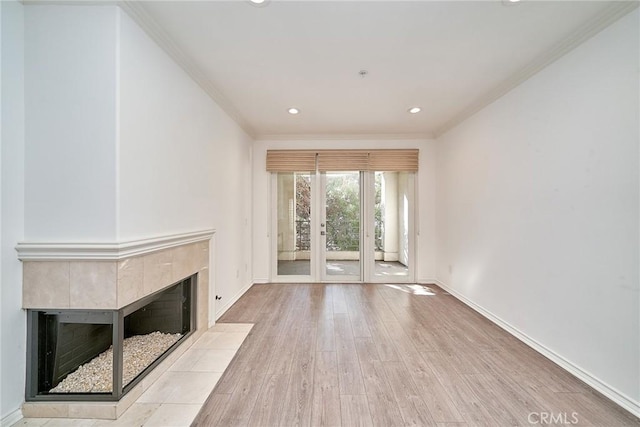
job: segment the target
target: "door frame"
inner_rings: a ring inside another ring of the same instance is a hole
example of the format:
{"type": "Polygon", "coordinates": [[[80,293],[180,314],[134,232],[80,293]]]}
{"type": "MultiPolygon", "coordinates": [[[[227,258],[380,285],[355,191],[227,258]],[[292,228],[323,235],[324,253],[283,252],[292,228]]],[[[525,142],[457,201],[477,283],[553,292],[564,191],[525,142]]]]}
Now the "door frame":
{"type": "Polygon", "coordinates": [[[326,224],[326,176],[327,172],[318,172],[319,176],[319,204],[318,208],[320,228],[318,234],[320,236],[319,240],[318,265],[320,281],[324,283],[341,283],[345,282],[352,283],[364,283],[365,250],[366,244],[364,240],[365,235],[364,231],[366,222],[364,212],[367,204],[365,186],[365,178],[366,172],[360,171],[341,171],[328,173],[358,173],[359,177],[360,224],[359,237],[359,276],[339,275],[328,275],[326,267],[327,265],[326,235],[321,235],[322,229],[321,224],[326,224]]]}
{"type": "Polygon", "coordinates": [[[312,283],[316,282],[329,283],[415,283],[416,258],[418,232],[416,211],[417,201],[417,173],[413,172],[408,183],[408,191],[409,195],[407,211],[408,219],[408,275],[396,279],[392,277],[380,277],[375,275],[375,223],[374,219],[375,207],[375,171],[360,171],[360,203],[361,220],[360,235],[360,277],[355,280],[350,276],[327,276],[325,271],[326,255],[326,237],[320,239],[321,221],[313,219],[317,217],[324,220],[325,212],[324,207],[326,195],[324,183],[322,178],[323,172],[310,172],[311,182],[311,207],[310,240],[310,275],[278,275],[278,173],[271,173],[269,205],[270,239],[270,282],[275,283],[312,283]]]}

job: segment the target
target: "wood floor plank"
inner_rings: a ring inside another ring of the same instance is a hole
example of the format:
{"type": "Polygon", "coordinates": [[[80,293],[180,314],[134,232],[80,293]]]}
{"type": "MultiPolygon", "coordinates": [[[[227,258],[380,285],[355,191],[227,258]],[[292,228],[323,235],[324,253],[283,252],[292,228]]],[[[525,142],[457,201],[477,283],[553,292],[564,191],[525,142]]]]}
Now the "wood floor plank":
{"type": "Polygon", "coordinates": [[[361,361],[361,367],[372,420],[375,426],[387,426],[396,425],[401,422],[402,418],[396,399],[382,367],[382,362],[378,361],[361,361]]]}
{"type": "Polygon", "coordinates": [[[378,350],[373,339],[369,338],[355,338],[354,342],[358,359],[361,362],[359,363],[366,362],[380,361],[382,359],[379,356],[378,350]]]}
{"type": "Polygon", "coordinates": [[[273,426],[278,425],[282,412],[282,408],[284,401],[282,398],[286,393],[290,377],[288,374],[276,374],[268,377],[263,386],[255,404],[247,425],[254,426],[273,426]]]}
{"type": "Polygon", "coordinates": [[[272,426],[359,425],[392,426],[405,425],[473,426],[528,425],[530,413],[577,414],[579,426],[640,426],[640,420],[622,409],[529,347],[435,286],[351,284],[281,284],[275,285],[255,285],[221,317],[220,322],[255,324],[193,423],[194,426],[272,426]]]}
{"type": "Polygon", "coordinates": [[[279,424],[286,427],[293,426],[309,426],[311,423],[311,415],[315,365],[316,329],[307,325],[304,329],[293,357],[292,370],[287,390],[284,396],[284,402],[279,424]]]}
{"type": "Polygon", "coordinates": [[[345,364],[358,362],[356,350],[355,349],[354,338],[349,317],[347,314],[334,314],[334,324],[335,334],[336,352],[338,363],[345,364]]]}
{"type": "Polygon", "coordinates": [[[522,424],[522,420],[517,417],[517,414],[514,414],[510,405],[505,405],[502,399],[499,391],[492,387],[487,379],[487,375],[481,374],[465,374],[460,376],[466,383],[476,396],[482,396],[482,401],[494,420],[495,419],[498,425],[503,425],[516,426],[522,424]]]}
{"type": "Polygon", "coordinates": [[[488,426],[499,425],[492,415],[486,409],[486,402],[483,396],[477,396],[473,391],[457,372],[453,366],[444,358],[440,352],[430,352],[422,354],[424,359],[428,362],[441,385],[454,403],[459,413],[469,425],[484,425],[488,426]]]}
{"type": "Polygon", "coordinates": [[[333,311],[334,315],[337,314],[346,314],[348,311],[346,300],[345,301],[344,285],[328,285],[328,288],[331,292],[332,299],[333,305],[333,311]]]}
{"type": "Polygon", "coordinates": [[[335,332],[335,327],[333,318],[333,314],[330,318],[323,318],[318,321],[318,333],[317,344],[316,351],[336,351],[335,332]]]}
{"type": "Polygon", "coordinates": [[[421,355],[416,356],[408,355],[404,359],[404,363],[407,370],[402,377],[406,381],[411,380],[416,389],[417,393],[422,397],[434,421],[439,422],[463,422],[464,419],[458,410],[455,404],[446,392],[438,380],[435,374],[429,365],[421,355]]]}
{"type": "Polygon", "coordinates": [[[229,426],[244,426],[248,425],[250,417],[264,382],[265,376],[264,370],[257,368],[248,374],[242,376],[230,400],[222,412],[220,419],[220,425],[229,426]]]}
{"type": "Polygon", "coordinates": [[[340,398],[337,365],[337,357],[335,352],[316,352],[316,360],[314,374],[314,382],[312,406],[311,421],[311,425],[316,426],[341,426],[340,398]]]}
{"type": "Polygon", "coordinates": [[[347,427],[373,427],[373,422],[369,410],[368,401],[366,395],[340,395],[341,409],[341,421],[343,426],[347,427]]]}
{"type": "Polygon", "coordinates": [[[419,395],[418,391],[413,382],[404,364],[400,362],[383,362],[382,365],[391,388],[394,394],[405,425],[408,426],[423,426],[436,425],[427,406],[419,395]]]}
{"type": "Polygon", "coordinates": [[[231,394],[218,394],[214,393],[209,396],[202,409],[192,424],[195,427],[205,427],[217,425],[220,425],[220,421],[223,413],[231,397],[231,394]]]}
{"type": "Polygon", "coordinates": [[[365,394],[365,390],[360,365],[358,361],[354,362],[338,363],[338,369],[339,389],[341,395],[361,395],[365,394]]]}

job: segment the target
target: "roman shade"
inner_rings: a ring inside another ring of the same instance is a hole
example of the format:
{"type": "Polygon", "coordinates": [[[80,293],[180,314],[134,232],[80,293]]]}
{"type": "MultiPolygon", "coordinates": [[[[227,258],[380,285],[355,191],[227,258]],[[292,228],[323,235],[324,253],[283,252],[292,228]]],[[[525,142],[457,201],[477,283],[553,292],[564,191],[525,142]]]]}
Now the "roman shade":
{"type": "Polygon", "coordinates": [[[418,171],[419,159],[419,149],[391,149],[369,150],[346,150],[267,150],[266,170],[272,172],[321,171],[394,171],[413,172],[418,171]]]}
{"type": "Polygon", "coordinates": [[[368,151],[364,150],[325,150],[321,151],[318,151],[317,164],[318,170],[322,172],[329,171],[363,171],[368,170],[368,151]]]}
{"type": "Polygon", "coordinates": [[[316,151],[310,150],[268,150],[266,164],[267,171],[274,172],[291,172],[312,171],[316,171],[316,151]]]}
{"type": "Polygon", "coordinates": [[[405,172],[418,171],[419,157],[419,151],[416,149],[409,149],[401,150],[390,149],[388,150],[373,150],[369,152],[368,170],[373,171],[394,171],[405,172]]]}

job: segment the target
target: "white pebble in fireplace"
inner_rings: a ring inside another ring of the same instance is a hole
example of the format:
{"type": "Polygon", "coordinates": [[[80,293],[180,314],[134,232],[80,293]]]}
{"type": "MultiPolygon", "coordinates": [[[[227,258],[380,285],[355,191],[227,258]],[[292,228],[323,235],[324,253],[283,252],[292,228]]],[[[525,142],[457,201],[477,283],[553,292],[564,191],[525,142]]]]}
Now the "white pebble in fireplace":
{"type": "Polygon", "coordinates": [[[23,406],[24,417],[65,418],[91,418],[116,419],[207,329],[209,316],[208,310],[209,292],[209,246],[214,230],[206,231],[119,244],[86,245],[21,243],[17,248],[20,258],[23,262],[23,308],[31,310],[45,312],[65,311],[70,312],[96,312],[123,309],[151,299],[162,291],[193,275],[195,284],[194,295],[193,332],[176,344],[172,352],[154,366],[149,374],[134,385],[118,401],[98,402],[90,398],[83,401],[56,400],[55,395],[42,401],[27,401],[23,406]]]}

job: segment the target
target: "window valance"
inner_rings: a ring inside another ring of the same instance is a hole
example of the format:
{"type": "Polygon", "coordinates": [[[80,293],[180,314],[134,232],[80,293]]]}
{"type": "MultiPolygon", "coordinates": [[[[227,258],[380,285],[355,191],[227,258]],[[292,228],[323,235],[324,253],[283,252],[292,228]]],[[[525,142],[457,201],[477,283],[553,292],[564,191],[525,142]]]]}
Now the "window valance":
{"type": "Polygon", "coordinates": [[[267,150],[266,171],[275,172],[317,171],[345,171],[349,170],[368,171],[418,171],[419,149],[388,149],[366,150],[346,150],[267,150]]]}

